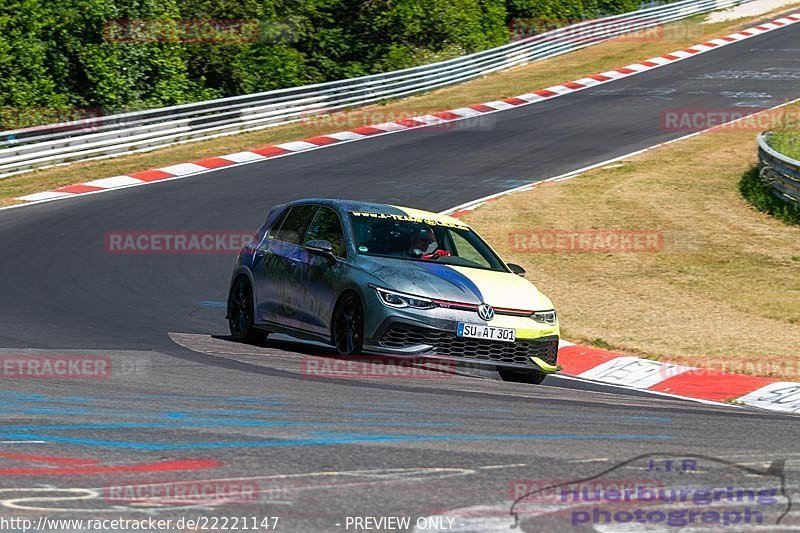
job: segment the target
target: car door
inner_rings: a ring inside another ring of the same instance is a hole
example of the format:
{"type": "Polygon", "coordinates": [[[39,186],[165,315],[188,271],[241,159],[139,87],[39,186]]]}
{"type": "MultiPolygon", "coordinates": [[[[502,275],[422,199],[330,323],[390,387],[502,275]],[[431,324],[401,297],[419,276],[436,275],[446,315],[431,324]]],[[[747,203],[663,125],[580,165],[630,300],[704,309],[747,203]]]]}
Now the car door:
{"type": "Polygon", "coordinates": [[[300,303],[305,297],[305,288],[302,281],[307,274],[305,272],[308,252],[301,245],[307,229],[318,209],[317,205],[302,204],[289,207],[287,212],[278,219],[278,223],[269,230],[268,235],[257,252],[259,259],[254,266],[253,273],[257,283],[258,313],[261,322],[270,322],[295,328],[302,327],[302,320],[298,319],[298,310],[300,303]]]}
{"type": "Polygon", "coordinates": [[[254,282],[253,287],[255,302],[255,323],[262,324],[267,321],[270,309],[274,308],[276,302],[273,275],[275,267],[273,263],[276,259],[273,253],[271,241],[276,237],[277,233],[291,208],[285,206],[282,211],[274,220],[265,233],[253,255],[252,263],[250,267],[254,282]]]}
{"type": "Polygon", "coordinates": [[[307,326],[311,331],[325,335],[329,334],[330,321],[336,300],[342,289],[347,265],[343,261],[346,257],[346,249],[341,219],[336,211],[329,207],[321,206],[317,212],[306,233],[303,244],[316,240],[327,240],[333,247],[334,261],[323,255],[308,253],[305,271],[306,276],[303,280],[306,289],[299,313],[307,326]]]}

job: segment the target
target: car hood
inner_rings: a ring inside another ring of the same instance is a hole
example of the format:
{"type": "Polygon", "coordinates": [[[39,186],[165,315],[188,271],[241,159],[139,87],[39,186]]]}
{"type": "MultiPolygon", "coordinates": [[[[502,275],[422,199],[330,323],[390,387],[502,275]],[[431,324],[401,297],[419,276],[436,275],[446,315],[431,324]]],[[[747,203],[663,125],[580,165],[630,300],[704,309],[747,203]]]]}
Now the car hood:
{"type": "Polygon", "coordinates": [[[409,261],[398,259],[362,256],[361,267],[380,280],[380,284],[386,288],[425,297],[478,304],[487,303],[494,307],[528,310],[545,310],[553,308],[551,301],[531,283],[523,278],[514,274],[425,261],[409,261]]]}

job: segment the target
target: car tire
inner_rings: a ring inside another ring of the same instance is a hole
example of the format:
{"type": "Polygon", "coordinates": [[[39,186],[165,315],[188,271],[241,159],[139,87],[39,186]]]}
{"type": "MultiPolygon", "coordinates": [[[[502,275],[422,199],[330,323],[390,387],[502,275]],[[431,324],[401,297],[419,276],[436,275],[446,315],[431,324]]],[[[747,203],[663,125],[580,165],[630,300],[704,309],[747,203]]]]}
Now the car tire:
{"type": "Polygon", "coordinates": [[[498,371],[503,381],[534,384],[540,384],[544,381],[546,374],[537,371],[529,370],[520,370],[505,368],[498,368],[498,371]]]}
{"type": "Polygon", "coordinates": [[[231,337],[238,342],[253,344],[259,344],[264,342],[268,335],[266,331],[257,329],[254,325],[254,305],[253,292],[249,279],[245,276],[239,276],[232,285],[228,302],[228,321],[231,337]]]}
{"type": "Polygon", "coordinates": [[[363,348],[364,322],[364,312],[359,296],[353,292],[346,292],[340,298],[335,307],[331,322],[331,342],[340,355],[351,355],[360,354],[363,348]]]}

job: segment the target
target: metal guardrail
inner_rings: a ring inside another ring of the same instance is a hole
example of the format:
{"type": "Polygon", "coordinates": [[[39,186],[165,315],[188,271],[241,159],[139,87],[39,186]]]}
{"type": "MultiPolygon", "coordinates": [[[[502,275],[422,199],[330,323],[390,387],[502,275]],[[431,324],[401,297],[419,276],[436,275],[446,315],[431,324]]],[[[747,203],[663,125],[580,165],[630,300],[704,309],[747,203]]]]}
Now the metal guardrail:
{"type": "Polygon", "coordinates": [[[791,158],[778,152],[769,146],[769,140],[770,132],[765,132],[758,135],[759,173],[760,179],[773,195],[786,202],[800,207],[800,161],[791,158]]]}
{"type": "Polygon", "coordinates": [[[615,37],[687,18],[694,15],[738,5],[752,0],[684,0],[677,2],[575,24],[484,51],[436,63],[368,76],[253,94],[95,118],[73,122],[0,132],[0,178],[34,169],[82,160],[116,156],[168,145],[256,130],[297,121],[314,116],[428,91],[576,50],[615,37]]]}

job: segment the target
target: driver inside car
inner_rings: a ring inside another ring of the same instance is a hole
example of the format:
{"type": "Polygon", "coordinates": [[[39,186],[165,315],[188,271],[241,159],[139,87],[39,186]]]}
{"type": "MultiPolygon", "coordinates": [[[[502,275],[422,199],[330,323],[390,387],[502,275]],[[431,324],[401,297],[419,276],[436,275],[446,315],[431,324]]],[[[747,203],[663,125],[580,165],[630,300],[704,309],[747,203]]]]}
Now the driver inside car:
{"type": "Polygon", "coordinates": [[[440,257],[449,256],[450,252],[440,248],[435,233],[431,227],[424,227],[413,233],[409,253],[410,256],[424,260],[434,260],[440,257]]]}

